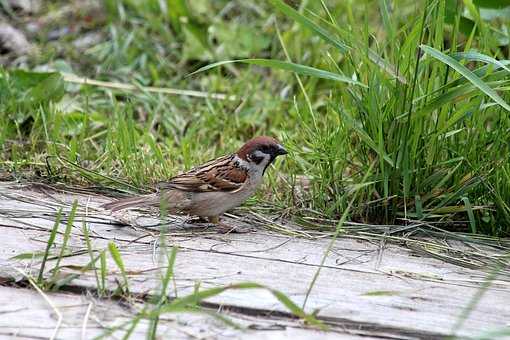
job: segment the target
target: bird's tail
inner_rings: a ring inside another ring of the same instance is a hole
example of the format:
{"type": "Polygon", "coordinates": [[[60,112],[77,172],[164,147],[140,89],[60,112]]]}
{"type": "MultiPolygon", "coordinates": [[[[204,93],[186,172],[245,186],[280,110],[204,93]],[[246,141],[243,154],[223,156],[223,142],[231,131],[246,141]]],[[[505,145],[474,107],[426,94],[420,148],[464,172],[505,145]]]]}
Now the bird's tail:
{"type": "Polygon", "coordinates": [[[152,206],[159,206],[159,198],[154,194],[145,195],[132,197],[131,197],[107,203],[101,206],[102,208],[113,211],[116,211],[128,208],[136,207],[136,208],[152,206]]]}

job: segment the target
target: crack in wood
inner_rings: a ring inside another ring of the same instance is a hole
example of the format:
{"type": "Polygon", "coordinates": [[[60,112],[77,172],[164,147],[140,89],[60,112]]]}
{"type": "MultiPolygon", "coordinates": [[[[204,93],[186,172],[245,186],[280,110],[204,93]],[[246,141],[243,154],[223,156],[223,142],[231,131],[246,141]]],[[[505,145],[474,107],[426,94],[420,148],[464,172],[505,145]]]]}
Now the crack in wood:
{"type": "MultiPolygon", "coordinates": [[[[454,240],[446,246],[436,239],[411,239],[389,236],[384,240],[358,232],[337,239],[333,250],[327,258],[309,308],[319,310],[317,318],[328,324],[333,332],[363,336],[374,336],[391,339],[434,339],[448,336],[455,321],[484,282],[489,268],[466,269],[442,258],[432,259],[431,249],[440,254],[460,258],[471,251],[483,264],[500,258],[501,250],[479,243],[473,250],[454,240]]],[[[131,227],[115,221],[116,217],[101,215],[105,212],[93,208],[104,199],[99,196],[66,196],[60,192],[52,192],[51,197],[19,190],[0,192],[0,224],[3,240],[0,250],[0,287],[20,284],[9,278],[11,267],[38,270],[34,267],[41,259],[29,255],[44,252],[44,238],[49,235],[59,206],[66,206],[55,243],[58,249],[62,243],[63,229],[68,219],[70,203],[76,199],[89,209],[78,211],[79,217],[72,229],[67,252],[62,258],[61,269],[81,274],[76,281],[68,282],[61,290],[74,296],[88,294],[99,295],[92,273],[79,271],[91,260],[84,249],[81,219],[86,219],[95,254],[106,249],[109,241],[115,242],[122,254],[134,297],[146,301],[160,284],[159,272],[167,267],[155,264],[158,230],[141,226],[131,227]],[[12,258],[23,253],[24,258],[12,258]]],[[[240,282],[257,282],[282,292],[299,304],[314,272],[319,266],[321,256],[328,241],[328,234],[308,232],[314,238],[307,239],[272,233],[263,228],[255,233],[240,235],[225,235],[182,228],[165,235],[167,247],[174,245],[181,249],[175,264],[175,277],[172,295],[184,296],[192,292],[198,281],[202,288],[225,287],[240,282]]],[[[262,291],[238,291],[232,290],[203,302],[199,306],[208,311],[218,311],[255,321],[253,327],[268,327],[262,323],[265,318],[276,321],[271,327],[307,328],[269,293],[262,291]]],[[[507,280],[509,271],[502,271],[500,277],[493,281],[465,324],[455,333],[463,338],[479,334],[484,331],[508,326],[507,321],[510,316],[510,287],[507,280]]],[[[120,274],[113,260],[108,255],[105,264],[107,274],[106,289],[111,295],[115,288],[114,278],[119,278],[120,274]]],[[[118,297],[116,303],[108,305],[106,297],[99,301],[100,306],[130,305],[118,297]]],[[[144,220],[135,220],[153,225],[153,217],[143,216],[144,220]]],[[[240,221],[226,218],[233,223],[240,221]]],[[[0,184],[0,191],[6,186],[0,184]]]]}
{"type": "MultiPolygon", "coordinates": [[[[383,339],[414,339],[431,340],[445,338],[450,334],[433,332],[421,331],[385,326],[377,323],[361,322],[339,317],[332,317],[316,315],[316,319],[321,321],[328,326],[328,331],[343,333],[351,333],[359,335],[367,334],[383,339]]],[[[213,302],[201,301],[197,305],[211,312],[221,312],[238,316],[246,316],[258,318],[270,319],[276,321],[296,321],[301,320],[292,313],[274,310],[265,309],[214,303],[213,302]]],[[[59,291],[79,295],[88,294],[99,300],[110,301],[114,301],[121,307],[131,310],[131,306],[125,297],[114,295],[114,291],[108,291],[111,295],[106,298],[100,295],[97,289],[88,287],[69,285],[63,285],[59,287],[59,291]]],[[[16,281],[11,278],[0,276],[0,286],[6,287],[17,288],[32,289],[31,284],[25,279],[16,281]]],[[[130,298],[139,301],[148,302],[154,300],[154,295],[146,293],[144,294],[131,294],[130,298]]],[[[310,326],[303,325],[297,327],[310,328],[310,326]]],[[[169,303],[176,298],[169,297],[169,303]]]]}

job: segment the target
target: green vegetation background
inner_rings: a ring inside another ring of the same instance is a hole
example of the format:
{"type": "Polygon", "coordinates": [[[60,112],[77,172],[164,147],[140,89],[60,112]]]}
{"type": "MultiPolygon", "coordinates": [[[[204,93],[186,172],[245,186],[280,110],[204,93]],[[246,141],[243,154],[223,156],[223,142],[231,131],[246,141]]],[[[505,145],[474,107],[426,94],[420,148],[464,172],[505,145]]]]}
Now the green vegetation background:
{"type": "Polygon", "coordinates": [[[273,135],[281,140],[292,153],[272,171],[256,199],[314,229],[328,226],[305,221],[306,216],[337,220],[354,198],[350,220],[366,223],[402,223],[406,220],[424,220],[446,228],[501,236],[510,234],[510,122],[509,1],[294,1],[118,0],[45,2],[39,14],[22,18],[7,10],[6,15],[18,26],[27,30],[35,48],[28,57],[13,59],[0,70],[0,175],[4,178],[91,185],[132,192],[152,190],[153,184],[207,160],[233,151],[249,138],[261,134],[273,135]],[[225,94],[227,100],[160,93],[148,86],[225,94]],[[91,85],[78,84],[84,77],[105,82],[91,85]],[[248,58],[254,59],[208,67],[211,63],[248,58]],[[114,88],[135,85],[135,90],[114,88]]]}

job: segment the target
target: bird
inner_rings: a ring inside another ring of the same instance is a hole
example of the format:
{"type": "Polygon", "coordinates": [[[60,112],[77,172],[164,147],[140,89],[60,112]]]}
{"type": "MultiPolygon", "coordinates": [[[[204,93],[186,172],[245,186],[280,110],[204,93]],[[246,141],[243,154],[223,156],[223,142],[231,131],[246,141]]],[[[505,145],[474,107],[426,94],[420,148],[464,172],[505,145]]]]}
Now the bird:
{"type": "Polygon", "coordinates": [[[163,207],[168,214],[197,216],[203,219],[207,219],[212,224],[219,224],[219,217],[227,211],[242,204],[256,192],[268,167],[279,156],[289,154],[286,150],[275,138],[267,136],[258,136],[245,143],[240,149],[233,153],[219,157],[160,183],[158,192],[146,195],[140,195],[111,202],[104,205],[102,207],[113,212],[128,208],[153,207],[163,207]]]}

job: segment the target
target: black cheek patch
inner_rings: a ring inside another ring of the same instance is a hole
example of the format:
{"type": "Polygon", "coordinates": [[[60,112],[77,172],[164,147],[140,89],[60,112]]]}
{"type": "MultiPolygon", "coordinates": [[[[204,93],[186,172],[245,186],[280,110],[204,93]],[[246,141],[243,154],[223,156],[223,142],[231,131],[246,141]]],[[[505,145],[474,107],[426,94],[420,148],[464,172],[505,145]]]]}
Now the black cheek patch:
{"type": "Polygon", "coordinates": [[[266,169],[272,164],[276,157],[277,156],[272,155],[271,154],[268,162],[265,167],[263,171],[263,174],[265,174],[266,169]]]}

